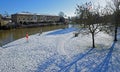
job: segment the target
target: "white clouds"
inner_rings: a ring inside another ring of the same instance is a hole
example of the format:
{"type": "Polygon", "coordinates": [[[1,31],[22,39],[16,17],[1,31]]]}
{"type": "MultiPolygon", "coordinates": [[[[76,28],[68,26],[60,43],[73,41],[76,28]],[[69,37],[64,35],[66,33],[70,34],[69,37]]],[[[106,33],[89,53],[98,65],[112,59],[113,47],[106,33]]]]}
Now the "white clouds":
{"type": "Polygon", "coordinates": [[[68,17],[71,16],[69,17],[75,16],[75,10],[71,11],[66,12],[67,17],[68,17]]]}
{"type": "Polygon", "coordinates": [[[102,7],[105,7],[108,3],[109,2],[112,0],[90,0],[88,1],[93,1],[91,2],[95,5],[99,5],[98,4],[102,7]]]}

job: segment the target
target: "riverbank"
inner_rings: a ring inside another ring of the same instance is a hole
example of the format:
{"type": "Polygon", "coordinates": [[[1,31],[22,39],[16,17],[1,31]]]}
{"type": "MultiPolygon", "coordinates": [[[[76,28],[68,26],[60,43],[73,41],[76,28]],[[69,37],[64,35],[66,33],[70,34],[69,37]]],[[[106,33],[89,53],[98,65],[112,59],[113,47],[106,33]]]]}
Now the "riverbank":
{"type": "Polygon", "coordinates": [[[68,25],[65,23],[60,22],[56,23],[37,23],[33,24],[35,23],[31,24],[15,24],[11,23],[4,26],[2,26],[1,25],[0,30],[6,30],[13,29],[24,28],[28,28],[37,27],[48,26],[61,25],[68,25]]]}
{"type": "MultiPolygon", "coordinates": [[[[119,50],[120,44],[120,39],[118,41],[117,43],[113,43],[113,37],[103,32],[101,32],[95,36],[96,40],[96,44],[97,48],[92,49],[91,46],[91,37],[92,36],[88,35],[83,36],[81,33],[78,37],[74,37],[73,33],[74,33],[76,29],[72,28],[67,28],[69,29],[61,29],[45,32],[43,32],[40,36],[39,33],[29,36],[29,41],[27,42],[25,38],[25,37],[15,41],[3,46],[0,50],[0,71],[3,72],[64,72],[68,71],[77,72],[94,72],[100,71],[102,72],[106,70],[109,72],[116,72],[120,70],[119,65],[120,67],[120,62],[119,64],[120,58],[120,48],[119,50]]],[[[119,39],[120,35],[118,35],[119,39]]]]}

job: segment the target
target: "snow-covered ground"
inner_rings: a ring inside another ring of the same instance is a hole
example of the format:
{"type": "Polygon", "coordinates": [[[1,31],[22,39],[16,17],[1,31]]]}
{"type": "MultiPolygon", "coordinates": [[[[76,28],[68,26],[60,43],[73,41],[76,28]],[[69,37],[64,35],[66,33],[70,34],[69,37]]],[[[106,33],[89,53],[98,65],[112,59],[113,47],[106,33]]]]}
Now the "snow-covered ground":
{"type": "Polygon", "coordinates": [[[113,37],[107,34],[102,32],[98,33],[95,37],[96,48],[91,48],[92,43],[91,45],[92,40],[91,39],[91,35],[85,35],[79,34],[79,36],[75,38],[73,34],[76,29],[72,28],[69,29],[66,29],[62,30],[62,29],[46,32],[42,33],[41,35],[37,34],[29,36],[29,41],[27,42],[25,38],[20,39],[10,43],[2,47],[0,47],[0,72],[100,72],[119,72],[120,70],[120,33],[118,33],[118,42],[114,43],[113,41],[113,37]]]}

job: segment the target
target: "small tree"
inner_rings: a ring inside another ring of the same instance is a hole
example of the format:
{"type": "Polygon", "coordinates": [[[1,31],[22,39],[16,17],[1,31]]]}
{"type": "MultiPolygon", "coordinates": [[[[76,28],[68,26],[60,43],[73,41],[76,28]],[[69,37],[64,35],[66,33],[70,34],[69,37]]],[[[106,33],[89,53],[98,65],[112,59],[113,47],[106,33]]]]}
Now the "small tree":
{"type": "Polygon", "coordinates": [[[99,23],[100,16],[99,9],[100,11],[100,6],[96,7],[98,8],[93,9],[92,7],[92,3],[90,2],[88,3],[86,3],[82,5],[77,5],[77,7],[76,12],[79,17],[79,22],[81,26],[81,31],[84,30],[83,32],[89,34],[90,33],[92,37],[92,47],[95,48],[95,34],[99,33],[102,29],[102,27],[103,27],[101,23],[99,23]]]}
{"type": "Polygon", "coordinates": [[[66,16],[65,15],[64,12],[59,12],[59,16],[62,17],[66,16]]]}
{"type": "Polygon", "coordinates": [[[65,20],[64,16],[67,16],[63,13],[65,12],[61,12],[59,13],[60,19],[59,21],[61,22],[65,22],[65,20]]]}

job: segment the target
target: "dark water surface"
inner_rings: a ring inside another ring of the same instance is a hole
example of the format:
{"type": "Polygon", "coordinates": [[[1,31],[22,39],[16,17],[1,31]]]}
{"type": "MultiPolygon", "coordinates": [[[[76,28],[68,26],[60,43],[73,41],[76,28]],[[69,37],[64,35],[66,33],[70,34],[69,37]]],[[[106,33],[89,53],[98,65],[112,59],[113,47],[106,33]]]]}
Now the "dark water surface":
{"type": "Polygon", "coordinates": [[[69,27],[66,25],[57,25],[55,26],[45,26],[41,27],[29,28],[13,29],[9,30],[1,30],[0,33],[0,46],[4,45],[15,40],[25,37],[27,31],[29,35],[35,34],[41,31],[41,28],[43,32],[52,30],[64,28],[69,27]]]}

